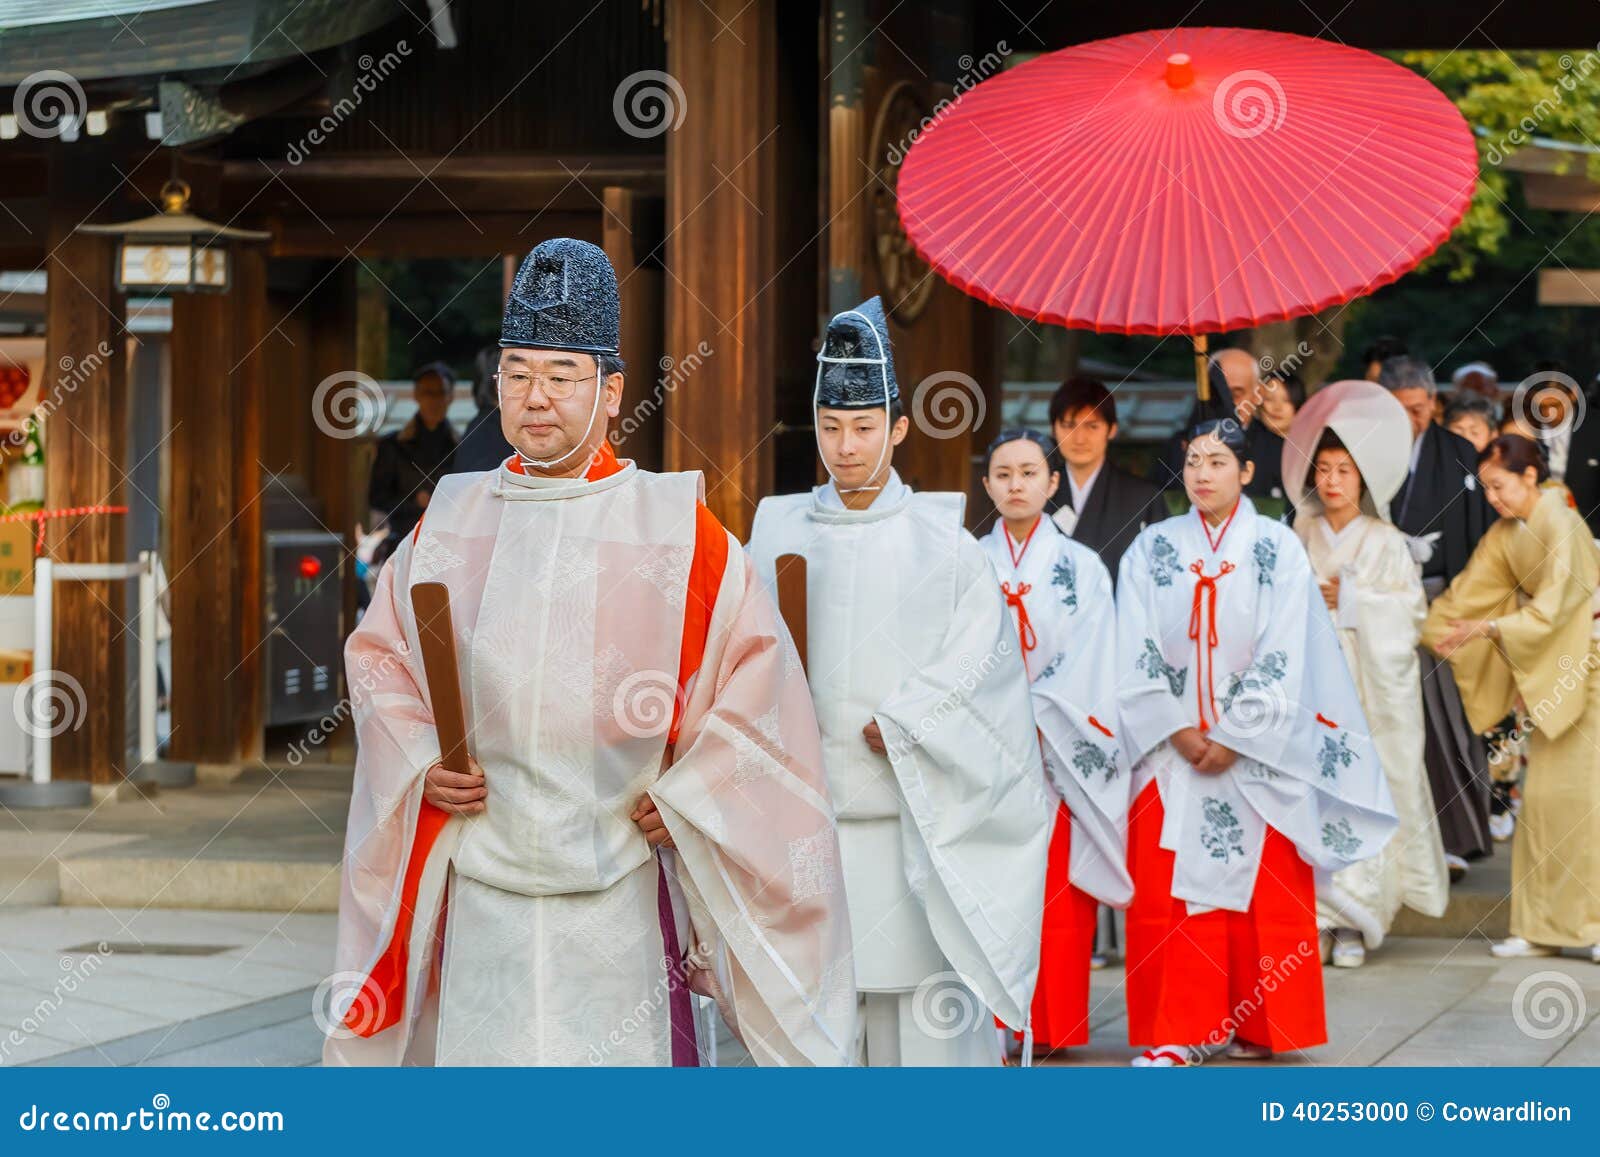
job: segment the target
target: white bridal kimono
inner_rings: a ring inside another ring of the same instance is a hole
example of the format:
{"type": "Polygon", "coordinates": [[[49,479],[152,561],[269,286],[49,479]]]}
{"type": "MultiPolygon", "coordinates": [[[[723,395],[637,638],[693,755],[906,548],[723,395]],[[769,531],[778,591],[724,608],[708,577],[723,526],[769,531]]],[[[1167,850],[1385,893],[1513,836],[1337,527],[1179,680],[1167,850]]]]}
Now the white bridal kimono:
{"type": "Polygon", "coordinates": [[[809,676],[822,735],[824,763],[835,804],[865,1026],[860,1054],[871,1065],[993,1065],[1001,1062],[989,1009],[1010,1027],[1025,1027],[1038,966],[1044,883],[1054,803],[1048,799],[1018,640],[989,562],[963,524],[963,495],[913,492],[892,472],[888,483],[867,510],[847,510],[830,482],[808,493],[764,499],[756,514],[749,551],[757,570],[771,583],[777,557],[792,552],[807,559],[809,676]],[[873,719],[880,725],[889,755],[874,754],[861,733],[873,719]]]}
{"type": "Polygon", "coordinates": [[[1250,499],[1241,497],[1231,521],[1218,531],[1206,528],[1198,511],[1145,528],[1122,560],[1117,591],[1119,698],[1125,742],[1135,760],[1134,796],[1154,778],[1166,813],[1159,844],[1175,854],[1171,893],[1195,913],[1214,909],[1249,910],[1268,824],[1286,836],[1313,867],[1333,871],[1378,854],[1396,826],[1395,811],[1355,690],[1301,544],[1287,527],[1258,515],[1250,499]],[[1201,774],[1176,753],[1167,739],[1177,730],[1205,724],[1210,738],[1239,754],[1232,768],[1218,775],[1201,774]]]}
{"type": "Polygon", "coordinates": [[[1047,779],[1071,814],[1069,882],[1104,903],[1122,909],[1130,901],[1134,887],[1126,866],[1128,813],[1131,800],[1129,762],[1119,736],[1116,685],[1116,621],[1112,582],[1096,551],[1071,539],[1049,517],[1042,517],[1026,545],[1013,544],[1002,521],[980,540],[999,578],[1018,627],[1033,643],[1023,651],[1031,683],[1033,713],[1041,739],[1047,779]]]}
{"type": "Polygon", "coordinates": [[[324,1048],[328,1064],[658,1065],[695,1062],[681,963],[714,974],[724,1014],[761,1064],[848,1064],[854,1037],[854,989],[838,850],[812,709],[794,646],[736,544],[699,506],[701,475],[643,473],[629,461],[607,476],[554,484],[507,468],[442,479],[416,538],[403,543],[383,570],[371,609],[346,646],[359,746],[344,865],[335,978],[352,1002],[324,1048]],[[450,592],[469,742],[489,787],[485,813],[447,818],[422,800],[422,775],[439,755],[408,591],[416,581],[443,581],[450,592]],[[678,849],[654,854],[629,814],[648,790],[678,849]],[[699,551],[727,558],[713,597],[697,598],[690,581],[699,551]],[[703,626],[704,656],[682,686],[687,614],[703,626]],[[381,983],[398,968],[402,983],[381,983]]]}
{"type": "Polygon", "coordinates": [[[1386,522],[1361,513],[1337,533],[1323,516],[1302,511],[1294,528],[1304,544],[1317,581],[1340,577],[1338,608],[1333,617],[1344,657],[1352,674],[1399,818],[1399,831],[1379,854],[1318,882],[1319,923],[1323,926],[1358,928],[1368,949],[1380,946],[1402,904],[1430,917],[1442,916],[1448,902],[1448,874],[1434,803],[1423,760],[1424,724],[1417,642],[1428,605],[1404,535],[1386,522]]]}

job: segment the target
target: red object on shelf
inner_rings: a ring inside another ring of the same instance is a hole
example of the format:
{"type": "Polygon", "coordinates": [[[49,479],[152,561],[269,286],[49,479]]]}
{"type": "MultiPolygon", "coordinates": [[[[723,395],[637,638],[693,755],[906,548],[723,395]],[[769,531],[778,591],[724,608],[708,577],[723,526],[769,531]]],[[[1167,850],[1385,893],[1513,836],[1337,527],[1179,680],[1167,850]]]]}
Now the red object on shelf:
{"type": "Polygon", "coordinates": [[[1387,59],[1336,43],[1270,31],[1201,27],[1136,33],[1047,53],[974,86],[941,112],[910,148],[898,178],[898,212],[914,248],[952,284],[983,301],[1037,321],[1107,332],[1198,335],[1247,327],[1307,314],[1372,292],[1406,273],[1446,239],[1467,210],[1480,168],[1472,132],[1453,103],[1423,77],[1387,59]]]}
{"type": "Polygon", "coordinates": [[[322,571],[322,562],[313,555],[304,555],[299,559],[298,566],[299,575],[306,579],[314,578],[322,571]]]}

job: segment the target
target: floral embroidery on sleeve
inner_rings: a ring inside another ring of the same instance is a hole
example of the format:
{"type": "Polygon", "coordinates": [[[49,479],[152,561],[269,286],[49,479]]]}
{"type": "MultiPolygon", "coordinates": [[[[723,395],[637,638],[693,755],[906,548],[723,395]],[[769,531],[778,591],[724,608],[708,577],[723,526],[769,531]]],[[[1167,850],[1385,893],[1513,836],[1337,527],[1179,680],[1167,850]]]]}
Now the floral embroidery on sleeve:
{"type": "Polygon", "coordinates": [[[1183,571],[1175,547],[1162,535],[1158,534],[1153,537],[1150,553],[1151,578],[1157,585],[1163,587],[1171,586],[1173,577],[1183,571]]]}
{"type": "Polygon", "coordinates": [[[1064,555],[1055,562],[1051,579],[1052,585],[1060,590],[1060,599],[1063,605],[1074,611],[1078,605],[1075,577],[1075,570],[1070,559],[1064,555]]]}
{"type": "Polygon", "coordinates": [[[1258,586],[1267,587],[1273,586],[1273,575],[1277,559],[1277,544],[1270,539],[1264,537],[1258,539],[1254,545],[1253,552],[1257,570],[1258,586]]]}
{"type": "Polygon", "coordinates": [[[1187,674],[1187,668],[1177,669],[1166,662],[1153,639],[1146,637],[1144,650],[1134,665],[1153,679],[1165,679],[1173,696],[1178,698],[1182,698],[1187,674]]]}
{"type": "Polygon", "coordinates": [[[1104,749],[1091,741],[1080,739],[1074,743],[1072,765],[1086,781],[1091,780],[1096,771],[1104,772],[1104,782],[1109,783],[1115,778],[1119,770],[1114,757],[1107,754],[1104,749]]]}
{"type": "Polygon", "coordinates": [[[1327,823],[1323,824],[1321,842],[1342,859],[1352,859],[1363,842],[1354,833],[1348,818],[1341,818],[1337,824],[1327,823]]]}
{"type": "Polygon", "coordinates": [[[1230,805],[1214,797],[1206,796],[1202,798],[1202,814],[1206,829],[1201,836],[1201,842],[1212,858],[1226,863],[1233,854],[1243,855],[1242,828],[1230,805]]]}
{"type": "Polygon", "coordinates": [[[1325,736],[1318,757],[1318,767],[1323,779],[1336,780],[1339,767],[1349,767],[1355,758],[1355,752],[1349,747],[1347,735],[1341,733],[1336,741],[1331,737],[1325,736]]]}
{"type": "Polygon", "coordinates": [[[1262,692],[1284,679],[1287,666],[1287,656],[1285,651],[1277,650],[1264,655],[1242,671],[1229,676],[1221,703],[1221,709],[1224,714],[1229,712],[1240,695],[1246,692],[1262,692]]]}

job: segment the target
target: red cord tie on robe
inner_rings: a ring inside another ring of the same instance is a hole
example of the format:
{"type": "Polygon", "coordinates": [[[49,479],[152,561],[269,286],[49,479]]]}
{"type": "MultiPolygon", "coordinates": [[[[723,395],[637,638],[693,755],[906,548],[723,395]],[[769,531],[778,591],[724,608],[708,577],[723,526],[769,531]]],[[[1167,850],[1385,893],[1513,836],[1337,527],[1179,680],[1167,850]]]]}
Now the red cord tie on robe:
{"type": "Polygon", "coordinates": [[[1002,582],[1001,587],[1008,606],[1015,608],[1022,650],[1024,655],[1034,650],[1037,644],[1036,634],[1033,629],[1022,597],[1031,592],[1031,584],[1020,582],[1014,592],[1009,582],[1002,582]]]}
{"type": "Polygon", "coordinates": [[[1214,696],[1213,677],[1213,652],[1218,643],[1216,615],[1217,580],[1235,569],[1231,562],[1223,561],[1215,575],[1205,575],[1203,560],[1196,559],[1189,568],[1197,577],[1193,598],[1191,620],[1188,636],[1196,644],[1196,690],[1199,713],[1199,731],[1206,732],[1210,726],[1206,717],[1206,703],[1209,698],[1212,720],[1219,718],[1214,696]],[[1202,633],[1203,619],[1205,628],[1202,633]]]}

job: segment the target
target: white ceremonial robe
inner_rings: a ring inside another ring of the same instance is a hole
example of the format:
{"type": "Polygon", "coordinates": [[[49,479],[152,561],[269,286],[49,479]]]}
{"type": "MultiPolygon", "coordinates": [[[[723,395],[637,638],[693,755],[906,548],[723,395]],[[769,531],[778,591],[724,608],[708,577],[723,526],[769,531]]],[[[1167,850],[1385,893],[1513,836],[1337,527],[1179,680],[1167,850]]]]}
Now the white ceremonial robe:
{"type": "Polygon", "coordinates": [[[1023,652],[1029,675],[1034,718],[1040,735],[1047,778],[1071,815],[1069,882],[1112,907],[1126,908],[1134,888],[1126,864],[1131,778],[1129,760],[1120,738],[1116,690],[1116,617],[1111,577],[1096,551],[1069,538],[1052,519],[1043,516],[1016,561],[1004,523],[999,521],[980,541],[997,573],[1020,632],[1024,613],[1033,644],[1023,652]]]}
{"type": "Polygon", "coordinates": [[[1323,516],[1302,511],[1295,525],[1318,582],[1340,578],[1338,606],[1333,616],[1344,657],[1351,672],[1399,818],[1399,830],[1379,854],[1318,881],[1319,924],[1359,929],[1367,949],[1379,947],[1403,904],[1431,918],[1443,915],[1448,902],[1448,873],[1437,816],[1423,758],[1425,737],[1418,643],[1428,604],[1404,535],[1388,523],[1361,513],[1337,533],[1323,516]]]}
{"type": "Polygon", "coordinates": [[[1334,872],[1377,854],[1396,828],[1395,810],[1356,692],[1303,548],[1288,526],[1259,516],[1250,500],[1243,497],[1215,547],[1197,510],[1142,530],[1121,562],[1117,591],[1119,702],[1123,733],[1135,766],[1134,796],[1154,778],[1166,813],[1159,844],[1175,854],[1171,893],[1195,913],[1216,909],[1248,911],[1268,825],[1287,836],[1313,867],[1334,872]],[[1219,775],[1200,774],[1173,749],[1168,738],[1181,728],[1203,725],[1212,739],[1239,754],[1233,767],[1219,775]]]}
{"type": "Polygon", "coordinates": [[[439,482],[416,540],[404,541],[382,571],[372,607],[346,646],[359,743],[339,916],[338,975],[355,979],[361,1026],[346,1018],[324,1047],[328,1064],[653,1065],[679,1063],[688,993],[671,985],[673,939],[690,968],[714,974],[723,1013],[760,1064],[850,1064],[855,1037],[855,992],[838,849],[809,692],[789,636],[734,540],[711,520],[711,547],[727,555],[713,602],[692,607],[704,616],[704,652],[695,674],[679,685],[703,484],[699,474],[650,474],[628,462],[607,477],[555,485],[508,470],[453,475],[439,482]],[[422,580],[448,585],[471,750],[483,767],[489,792],[483,814],[447,817],[430,847],[417,843],[424,771],[440,757],[408,590],[422,580]],[[383,990],[375,979],[405,915],[401,880],[423,855],[400,992],[383,990]],[[654,853],[629,815],[646,791],[656,803],[677,850],[654,853]]]}
{"type": "Polygon", "coordinates": [[[771,584],[777,557],[793,552],[807,559],[808,673],[822,735],[824,764],[835,802],[867,1038],[862,1052],[868,1064],[999,1064],[1000,1056],[988,1010],[1016,1029],[1026,1025],[1038,966],[1045,872],[1054,805],[1047,793],[1018,640],[987,558],[963,525],[963,495],[912,492],[894,473],[869,509],[848,511],[829,482],[810,493],[766,498],[758,508],[748,549],[758,573],[771,584]],[[873,753],[861,732],[874,719],[884,735],[888,756],[873,753]]]}

